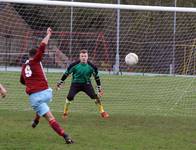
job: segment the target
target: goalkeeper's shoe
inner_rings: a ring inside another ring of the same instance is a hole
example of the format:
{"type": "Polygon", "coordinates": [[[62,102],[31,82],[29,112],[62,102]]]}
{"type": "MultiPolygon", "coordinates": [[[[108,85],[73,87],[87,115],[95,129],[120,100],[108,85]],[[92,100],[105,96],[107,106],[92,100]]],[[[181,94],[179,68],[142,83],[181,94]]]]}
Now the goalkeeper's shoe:
{"type": "Polygon", "coordinates": [[[63,120],[66,121],[68,117],[68,113],[64,113],[62,117],[63,120]]]}
{"type": "Polygon", "coordinates": [[[109,118],[109,114],[108,113],[104,111],[104,112],[101,113],[101,117],[105,118],[109,118]]]}
{"type": "Polygon", "coordinates": [[[74,142],[69,136],[68,137],[64,137],[66,144],[73,144],[74,142]]]}
{"type": "Polygon", "coordinates": [[[39,123],[39,121],[37,120],[33,120],[32,123],[32,128],[35,128],[39,123]]]}

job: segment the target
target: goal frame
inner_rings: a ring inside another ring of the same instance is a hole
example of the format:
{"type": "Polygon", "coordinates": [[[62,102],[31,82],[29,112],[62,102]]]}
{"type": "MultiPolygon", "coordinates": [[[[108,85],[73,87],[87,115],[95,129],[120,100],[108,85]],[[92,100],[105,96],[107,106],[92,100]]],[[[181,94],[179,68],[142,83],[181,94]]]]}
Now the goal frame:
{"type": "Polygon", "coordinates": [[[76,2],[58,1],[40,0],[5,0],[0,0],[0,2],[14,3],[29,4],[47,5],[62,6],[66,6],[81,7],[96,8],[100,8],[117,9],[121,9],[138,10],[155,11],[159,11],[176,12],[196,12],[196,8],[186,7],[173,7],[157,6],[153,6],[135,5],[131,5],[113,4],[108,4],[94,3],[80,2],[76,2]]]}
{"type": "Polygon", "coordinates": [[[177,12],[194,13],[196,13],[196,8],[188,7],[176,7],[156,6],[151,6],[137,5],[133,5],[113,4],[98,3],[78,2],[59,1],[41,0],[0,0],[0,2],[11,3],[30,4],[40,5],[57,6],[66,6],[70,7],[87,8],[94,8],[98,9],[100,8],[109,9],[113,9],[117,10],[116,37],[116,50],[115,65],[113,66],[115,74],[119,74],[120,70],[120,64],[119,49],[120,45],[119,47],[120,38],[119,40],[120,30],[120,10],[126,10],[143,11],[147,11],[166,12],[170,12],[174,13],[173,30],[173,60],[170,69],[170,74],[176,75],[175,66],[175,53],[176,45],[175,40],[176,20],[175,16],[177,12]]]}

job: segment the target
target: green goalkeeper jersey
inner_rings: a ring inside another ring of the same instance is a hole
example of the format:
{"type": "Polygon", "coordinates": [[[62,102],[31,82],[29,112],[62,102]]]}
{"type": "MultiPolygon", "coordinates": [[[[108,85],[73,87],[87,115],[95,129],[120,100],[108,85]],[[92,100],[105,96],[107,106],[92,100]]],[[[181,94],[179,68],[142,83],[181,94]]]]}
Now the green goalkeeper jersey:
{"type": "Polygon", "coordinates": [[[90,83],[91,81],[91,79],[90,79],[92,75],[93,75],[95,79],[98,86],[100,86],[100,81],[98,73],[98,71],[97,67],[90,62],[89,61],[86,63],[82,63],[79,61],[77,61],[71,64],[70,65],[65,72],[61,80],[64,81],[71,73],[72,75],[72,83],[85,83],[83,84],[90,83]]]}

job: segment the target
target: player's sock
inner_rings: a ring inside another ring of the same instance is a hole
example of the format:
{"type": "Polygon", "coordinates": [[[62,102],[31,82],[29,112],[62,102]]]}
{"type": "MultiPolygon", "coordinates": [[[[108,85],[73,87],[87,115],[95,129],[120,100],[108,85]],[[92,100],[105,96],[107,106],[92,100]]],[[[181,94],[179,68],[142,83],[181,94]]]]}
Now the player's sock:
{"type": "Polygon", "coordinates": [[[104,109],[102,104],[98,104],[97,103],[98,107],[100,113],[104,112],[104,109]]]}
{"type": "Polygon", "coordinates": [[[98,106],[99,111],[102,117],[104,118],[108,118],[109,116],[110,115],[106,112],[105,112],[102,104],[100,100],[101,99],[96,99],[95,102],[98,106]]]}
{"type": "Polygon", "coordinates": [[[101,113],[101,117],[106,118],[110,117],[109,116],[109,114],[108,113],[104,111],[103,106],[102,104],[98,104],[100,115],[101,113]]]}
{"type": "MultiPolygon", "coordinates": [[[[64,131],[65,130],[61,128],[58,122],[54,119],[52,120],[50,120],[49,123],[50,125],[53,129],[58,135],[63,137],[66,136],[64,131]]],[[[68,136],[68,135],[67,134],[67,136],[68,136]]]]}
{"type": "Polygon", "coordinates": [[[41,120],[40,119],[40,116],[36,113],[34,120],[37,121],[41,120]]]}
{"type": "Polygon", "coordinates": [[[67,99],[66,99],[64,107],[64,115],[68,115],[69,105],[72,103],[67,99]]]}
{"type": "Polygon", "coordinates": [[[53,129],[58,135],[63,137],[67,145],[68,144],[72,144],[75,142],[69,137],[70,136],[63,131],[65,130],[61,128],[58,122],[54,119],[50,121],[49,122],[50,125],[53,129]]]}
{"type": "Polygon", "coordinates": [[[100,113],[104,112],[104,109],[102,104],[99,98],[97,98],[96,100],[95,98],[95,103],[98,107],[100,113]]]}

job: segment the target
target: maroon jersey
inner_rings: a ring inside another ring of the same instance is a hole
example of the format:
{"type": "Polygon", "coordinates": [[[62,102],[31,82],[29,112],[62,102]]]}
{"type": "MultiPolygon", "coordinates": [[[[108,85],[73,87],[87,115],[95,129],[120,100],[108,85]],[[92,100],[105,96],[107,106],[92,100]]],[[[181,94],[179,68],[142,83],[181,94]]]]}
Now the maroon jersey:
{"type": "Polygon", "coordinates": [[[22,65],[22,69],[21,73],[20,82],[25,85],[26,85],[26,92],[27,94],[31,94],[37,92],[47,89],[48,89],[48,83],[42,66],[41,62],[45,49],[46,45],[45,43],[41,43],[33,59],[32,60],[28,60],[22,65]]]}

